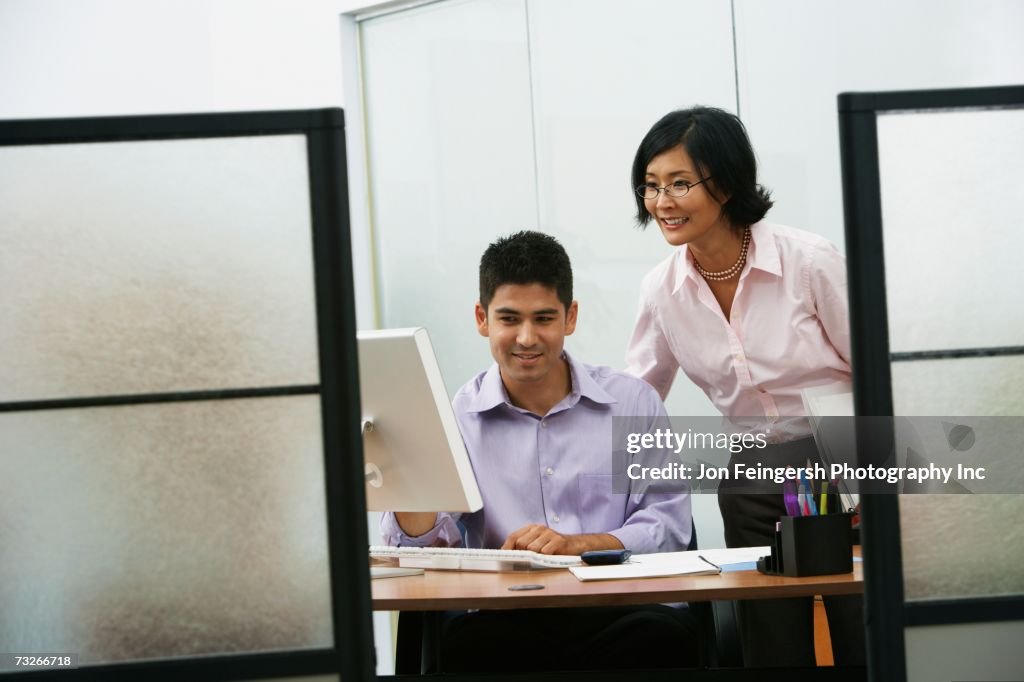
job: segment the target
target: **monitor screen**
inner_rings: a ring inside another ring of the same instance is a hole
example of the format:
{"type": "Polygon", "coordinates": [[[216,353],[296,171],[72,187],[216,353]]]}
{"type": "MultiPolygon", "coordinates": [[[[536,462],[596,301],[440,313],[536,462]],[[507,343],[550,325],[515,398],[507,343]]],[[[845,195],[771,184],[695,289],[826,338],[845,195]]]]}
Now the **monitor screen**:
{"type": "Polygon", "coordinates": [[[483,508],[482,500],[426,328],[409,328],[358,332],[358,342],[367,504],[369,511],[433,511],[472,512],[483,508]]]}

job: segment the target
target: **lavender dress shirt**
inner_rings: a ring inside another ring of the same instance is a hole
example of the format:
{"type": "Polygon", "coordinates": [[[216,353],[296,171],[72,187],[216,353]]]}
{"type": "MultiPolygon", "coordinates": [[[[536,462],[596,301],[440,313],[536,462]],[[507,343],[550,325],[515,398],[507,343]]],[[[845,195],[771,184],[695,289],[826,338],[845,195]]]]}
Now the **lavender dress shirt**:
{"type": "Polygon", "coordinates": [[[609,368],[584,364],[564,353],[570,365],[572,391],[542,418],[511,404],[496,364],[461,387],[452,402],[485,506],[476,513],[438,513],[434,528],[415,538],[404,533],[391,512],[383,514],[381,521],[382,536],[387,544],[409,546],[459,546],[463,542],[456,522],[465,525],[467,547],[499,548],[510,533],[532,523],[543,524],[562,534],[608,533],[618,538],[625,548],[637,553],[685,550],[692,530],[689,493],[614,493],[612,489],[612,438],[613,416],[651,417],[650,421],[665,419],[665,409],[657,393],[646,382],[609,368]]]}

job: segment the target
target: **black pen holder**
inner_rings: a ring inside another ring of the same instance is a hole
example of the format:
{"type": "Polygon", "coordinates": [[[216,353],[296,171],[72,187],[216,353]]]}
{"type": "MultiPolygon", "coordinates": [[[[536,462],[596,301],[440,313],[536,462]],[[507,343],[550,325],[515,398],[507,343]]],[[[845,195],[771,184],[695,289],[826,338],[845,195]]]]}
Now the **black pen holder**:
{"type": "Polygon", "coordinates": [[[838,513],[814,516],[788,516],[782,517],[771,548],[771,555],[760,559],[757,564],[758,570],[764,573],[794,577],[848,573],[853,571],[852,549],[851,514],[838,513]]]}

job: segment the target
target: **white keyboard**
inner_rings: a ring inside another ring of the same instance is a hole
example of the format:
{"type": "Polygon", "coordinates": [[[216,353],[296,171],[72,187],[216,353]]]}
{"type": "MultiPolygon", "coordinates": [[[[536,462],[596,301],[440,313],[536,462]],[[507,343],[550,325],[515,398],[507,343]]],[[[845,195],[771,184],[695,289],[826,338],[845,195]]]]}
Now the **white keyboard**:
{"type": "Polygon", "coordinates": [[[369,553],[371,558],[398,558],[400,567],[472,571],[521,571],[565,568],[582,564],[579,556],[557,555],[547,555],[525,550],[501,550],[440,547],[406,547],[370,546],[369,553]]]}

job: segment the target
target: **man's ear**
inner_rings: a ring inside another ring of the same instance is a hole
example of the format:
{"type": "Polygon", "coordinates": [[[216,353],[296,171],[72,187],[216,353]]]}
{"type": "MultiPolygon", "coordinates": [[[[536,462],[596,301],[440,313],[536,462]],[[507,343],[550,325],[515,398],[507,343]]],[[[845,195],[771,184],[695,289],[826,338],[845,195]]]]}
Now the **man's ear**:
{"type": "Polygon", "coordinates": [[[489,336],[487,317],[487,312],[478,301],[475,305],[475,316],[478,332],[480,335],[485,337],[489,336]]]}
{"type": "Polygon", "coordinates": [[[574,299],[566,312],[566,319],[565,334],[566,336],[570,335],[575,331],[578,315],[578,302],[574,299]]]}

